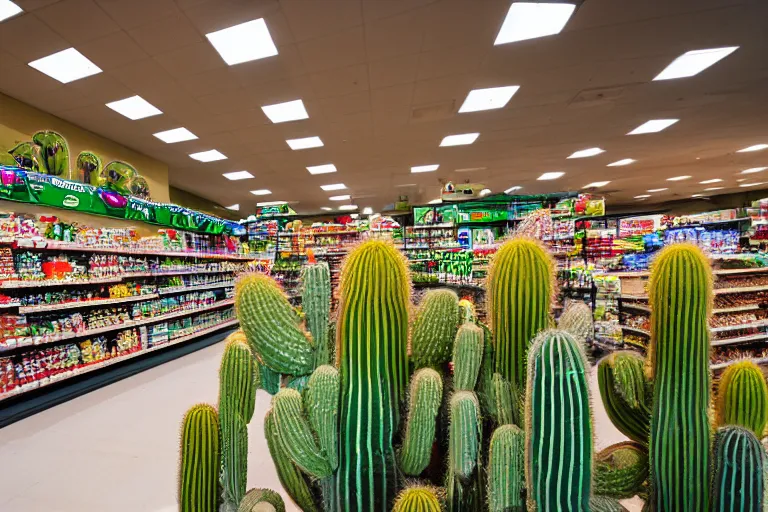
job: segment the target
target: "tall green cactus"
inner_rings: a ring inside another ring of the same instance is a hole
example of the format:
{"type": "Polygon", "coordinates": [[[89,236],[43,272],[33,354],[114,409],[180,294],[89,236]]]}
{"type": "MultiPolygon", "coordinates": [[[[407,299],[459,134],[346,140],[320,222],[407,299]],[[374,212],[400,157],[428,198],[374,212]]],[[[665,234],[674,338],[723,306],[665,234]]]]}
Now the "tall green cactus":
{"type": "Polygon", "coordinates": [[[762,436],[768,419],[768,386],[761,370],[753,361],[745,360],[736,363],[728,367],[721,377],[718,386],[716,409],[717,423],[721,425],[738,425],[748,428],[758,436],[762,436]]]}
{"type": "Polygon", "coordinates": [[[297,390],[286,388],[279,391],[274,397],[272,403],[272,409],[274,413],[274,422],[283,447],[297,466],[310,475],[316,478],[324,478],[331,475],[332,470],[328,459],[316,443],[310,426],[304,414],[302,398],[297,390]]]}
{"type": "Polygon", "coordinates": [[[250,344],[262,363],[275,372],[296,375],[305,375],[311,373],[315,366],[314,347],[307,334],[300,326],[298,317],[279,285],[268,276],[260,273],[250,273],[240,277],[236,283],[235,300],[239,320],[250,344]]]}
{"type": "Polygon", "coordinates": [[[526,450],[526,476],[530,502],[535,509],[543,511],[566,510],[589,510],[589,500],[591,492],[593,439],[586,358],[581,343],[564,331],[549,330],[542,333],[535,339],[530,350],[526,404],[527,443],[526,450]]]}
{"type": "Polygon", "coordinates": [[[471,323],[466,323],[460,327],[456,335],[453,352],[454,372],[453,386],[455,390],[474,390],[482,361],[483,355],[483,333],[482,329],[471,323]]]}
{"type": "Polygon", "coordinates": [[[182,425],[181,440],[179,482],[179,498],[180,512],[217,512],[218,494],[218,483],[220,467],[220,444],[218,414],[214,408],[206,404],[198,404],[189,409],[184,418],[182,425]]]}
{"type": "Polygon", "coordinates": [[[274,512],[286,512],[285,504],[281,496],[275,491],[268,489],[251,489],[246,494],[238,507],[237,512],[266,512],[266,505],[269,505],[274,512]]]}
{"type": "Polygon", "coordinates": [[[673,244],[662,250],[655,260],[650,280],[651,332],[648,359],[649,370],[654,381],[653,415],[651,420],[650,451],[652,486],[651,504],[655,510],[673,510],[681,512],[699,512],[709,509],[708,485],[710,429],[708,415],[710,396],[709,354],[710,350],[708,318],[712,301],[712,277],[709,263],[699,248],[693,244],[673,244]]]}
{"type": "Polygon", "coordinates": [[[495,340],[495,370],[514,386],[521,390],[525,385],[525,369],[529,344],[536,334],[549,327],[554,275],[552,259],[543,247],[533,240],[524,238],[516,238],[504,243],[493,257],[488,280],[489,313],[495,340]]]}
{"type": "Polygon", "coordinates": [[[598,380],[601,399],[607,414],[618,430],[634,441],[647,446],[649,441],[652,400],[652,389],[645,376],[644,371],[645,361],[637,352],[619,351],[611,354],[600,361],[598,365],[598,380]]]}
{"type": "Polygon", "coordinates": [[[525,491],[525,433],[518,427],[514,425],[503,425],[495,430],[491,439],[488,469],[488,492],[489,512],[526,512],[525,491]]]}
{"type": "Polygon", "coordinates": [[[429,464],[435,437],[436,425],[436,420],[443,395],[443,389],[442,380],[439,373],[429,368],[422,368],[415,373],[410,384],[408,415],[405,429],[403,445],[399,454],[400,469],[407,475],[414,476],[420,475],[429,464]]]}
{"type": "Polygon", "coordinates": [[[594,484],[594,492],[598,495],[610,496],[616,498],[630,498],[641,492],[649,474],[648,457],[647,448],[639,443],[629,441],[613,445],[601,451],[596,457],[594,484]]]}
{"type": "Polygon", "coordinates": [[[331,302],[331,285],[329,268],[327,262],[322,262],[304,266],[301,273],[302,283],[302,308],[305,314],[307,328],[312,335],[315,344],[316,352],[315,366],[319,366],[331,363],[330,358],[328,330],[331,302]]]}
{"type": "Polygon", "coordinates": [[[395,453],[393,447],[393,437],[399,426],[399,404],[405,393],[408,380],[408,311],[410,296],[409,277],[404,257],[393,245],[379,240],[371,240],[361,244],[347,255],[342,269],[340,302],[337,332],[341,382],[340,441],[339,466],[336,476],[337,509],[352,512],[390,511],[397,490],[395,453]]]}
{"type": "Polygon", "coordinates": [[[441,512],[442,508],[439,499],[437,490],[429,487],[415,486],[403,490],[398,496],[392,512],[441,512]]]}
{"type": "Polygon", "coordinates": [[[726,426],[716,432],[713,462],[714,468],[712,484],[712,512],[762,512],[764,508],[764,492],[766,465],[766,453],[759,441],[749,429],[737,426],[726,426]]]}
{"type": "Polygon", "coordinates": [[[436,368],[449,360],[459,321],[459,299],[455,292],[445,289],[438,289],[426,292],[420,303],[413,323],[411,345],[411,359],[416,368],[429,367],[436,368]]]}
{"type": "Polygon", "coordinates": [[[340,386],[340,380],[338,371],[334,366],[324,365],[317,368],[313,373],[308,382],[305,398],[307,412],[312,429],[317,435],[320,447],[332,470],[336,470],[338,466],[338,425],[340,386]]]}

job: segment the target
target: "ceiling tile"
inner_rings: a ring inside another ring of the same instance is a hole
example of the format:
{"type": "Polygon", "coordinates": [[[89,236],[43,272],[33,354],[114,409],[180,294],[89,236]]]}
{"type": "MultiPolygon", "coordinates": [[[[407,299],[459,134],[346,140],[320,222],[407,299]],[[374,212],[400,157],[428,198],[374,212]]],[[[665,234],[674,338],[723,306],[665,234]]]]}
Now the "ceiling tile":
{"type": "Polygon", "coordinates": [[[180,12],[173,0],[96,0],[99,5],[110,15],[113,20],[126,30],[130,30],[155,21],[158,19],[180,13],[180,12]]]}
{"type": "Polygon", "coordinates": [[[74,45],[78,45],[119,31],[120,27],[92,0],[64,0],[35,11],[35,15],[42,20],[52,29],[74,45]]]}
{"type": "Polygon", "coordinates": [[[370,94],[367,90],[362,92],[354,93],[344,96],[325,98],[319,100],[319,104],[325,119],[331,122],[338,122],[347,115],[370,111],[370,94]]]}
{"type": "Polygon", "coordinates": [[[69,83],[65,87],[81,94],[91,99],[94,103],[102,105],[117,99],[129,97],[135,93],[127,87],[116,78],[106,73],[102,73],[85,80],[80,80],[69,83]]]}
{"type": "Polygon", "coordinates": [[[438,0],[388,0],[384,1],[380,0],[362,0],[362,5],[363,15],[366,23],[383,18],[392,16],[421,8],[438,0]]]}
{"type": "Polygon", "coordinates": [[[14,0],[14,2],[26,12],[31,12],[59,2],[60,0],[14,0]]]}
{"type": "Polygon", "coordinates": [[[216,69],[224,69],[226,65],[219,55],[211,45],[206,42],[200,42],[155,56],[155,60],[174,77],[181,78],[187,78],[199,73],[216,69]]]}
{"type": "Polygon", "coordinates": [[[448,48],[455,46],[482,46],[490,50],[500,27],[509,8],[509,2],[493,1],[443,0],[429,5],[426,17],[428,21],[425,28],[422,51],[431,51],[448,48]]]}
{"type": "Polygon", "coordinates": [[[235,90],[241,87],[240,83],[237,79],[237,75],[229,68],[222,69],[217,68],[195,74],[193,79],[179,79],[178,84],[194,97],[203,96],[219,92],[235,90]]]}
{"type": "Polygon", "coordinates": [[[168,52],[185,46],[205,41],[203,37],[182,13],[178,13],[152,21],[128,32],[135,42],[140,46],[150,55],[156,55],[168,52]]]}
{"type": "Polygon", "coordinates": [[[370,85],[372,89],[381,88],[413,82],[415,81],[418,74],[419,66],[419,54],[409,55],[397,56],[371,62],[369,65],[370,85]]]}
{"type": "Polygon", "coordinates": [[[231,66],[229,68],[232,74],[240,85],[247,86],[263,82],[272,81],[277,79],[293,77],[306,74],[306,69],[295,45],[286,45],[279,48],[279,54],[275,56],[231,66]]]}
{"type": "Polygon", "coordinates": [[[44,23],[33,15],[28,14],[15,17],[0,24],[0,50],[3,50],[27,63],[65,49],[72,45],[54,32],[44,23]]]}
{"type": "Polygon", "coordinates": [[[366,59],[363,30],[361,26],[353,29],[338,32],[332,35],[326,36],[309,41],[305,41],[298,44],[299,51],[306,67],[309,72],[318,72],[363,63],[366,59]]]}
{"type": "Polygon", "coordinates": [[[424,31],[428,21],[426,9],[410,10],[404,14],[371,22],[366,25],[366,44],[368,59],[375,60],[401,55],[418,53],[421,49],[424,31]]]}
{"type": "MultiPolygon", "coordinates": [[[[200,33],[205,34],[257,19],[267,17],[279,11],[279,5],[278,0],[213,0],[207,2],[199,3],[185,7],[185,13],[190,20],[198,29],[200,33]]],[[[267,25],[273,38],[272,29],[267,18],[267,25]]],[[[275,40],[276,44],[283,42],[275,40]]]]}
{"type": "Polygon", "coordinates": [[[147,59],[126,64],[109,71],[108,73],[116,78],[135,93],[140,95],[147,91],[164,91],[170,94],[174,93],[178,87],[177,83],[162,66],[152,59],[147,59]]]}
{"type": "Polygon", "coordinates": [[[415,85],[413,97],[413,104],[418,105],[428,103],[432,103],[440,101],[453,100],[457,103],[456,111],[472,88],[473,78],[473,74],[463,74],[417,81],[415,85]]]}
{"type": "Polygon", "coordinates": [[[335,96],[341,96],[357,92],[367,91],[369,87],[368,80],[368,66],[365,64],[357,65],[310,75],[310,81],[317,98],[323,98],[335,96]]]}
{"type": "Polygon", "coordinates": [[[150,58],[125,32],[120,31],[98,39],[79,45],[78,49],[87,57],[103,70],[111,70],[142,60],[150,58]]]}
{"type": "Polygon", "coordinates": [[[4,51],[0,51],[0,67],[6,69],[11,67],[20,66],[26,64],[22,60],[4,51]]]}
{"type": "Polygon", "coordinates": [[[484,56],[490,49],[486,46],[453,46],[455,47],[441,49],[422,53],[420,57],[418,80],[422,80],[470,72],[480,68],[484,56]]]}
{"type": "Polygon", "coordinates": [[[360,0],[324,0],[320,2],[316,0],[283,0],[279,3],[297,41],[302,41],[336,33],[342,30],[362,25],[362,16],[360,0]]]}
{"type": "Polygon", "coordinates": [[[4,68],[0,74],[0,90],[13,97],[19,97],[16,95],[22,92],[31,94],[43,92],[63,87],[63,84],[49,77],[26,65],[4,68]]]}

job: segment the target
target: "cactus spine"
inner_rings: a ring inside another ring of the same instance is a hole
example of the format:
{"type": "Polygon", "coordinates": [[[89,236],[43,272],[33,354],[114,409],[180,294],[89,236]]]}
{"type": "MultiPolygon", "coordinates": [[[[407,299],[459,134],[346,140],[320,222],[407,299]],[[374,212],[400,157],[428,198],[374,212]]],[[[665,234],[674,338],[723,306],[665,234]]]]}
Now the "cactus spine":
{"type": "Polygon", "coordinates": [[[315,357],[314,348],[307,334],[301,327],[297,316],[281,288],[268,276],[258,273],[252,273],[241,276],[236,283],[235,296],[236,308],[241,325],[253,350],[259,357],[260,362],[276,372],[297,375],[309,374],[314,368],[315,357]]]}
{"type": "Polygon", "coordinates": [[[524,238],[516,238],[503,244],[492,260],[488,281],[489,313],[495,338],[495,371],[499,373],[516,388],[521,389],[525,386],[525,368],[529,344],[536,334],[549,326],[553,283],[553,263],[546,250],[533,240],[524,238]]]}
{"type": "Polygon", "coordinates": [[[306,325],[312,336],[315,343],[316,353],[315,365],[318,366],[330,363],[328,330],[331,302],[331,289],[330,274],[328,264],[323,262],[305,266],[302,270],[302,307],[306,317],[306,325]]]}
{"type": "Polygon", "coordinates": [[[409,487],[400,493],[396,501],[392,512],[441,512],[441,505],[436,490],[428,487],[409,487]]]}
{"type": "Polygon", "coordinates": [[[649,474],[648,455],[644,445],[630,441],[610,446],[597,454],[595,467],[594,492],[598,495],[608,496],[616,498],[629,498],[641,492],[643,486],[649,474]]]}
{"type": "Polygon", "coordinates": [[[411,359],[416,368],[429,367],[438,367],[444,363],[450,358],[459,320],[459,299],[455,292],[445,289],[429,290],[424,296],[419,306],[413,326],[411,343],[412,353],[411,359]]]}
{"type": "Polygon", "coordinates": [[[410,384],[408,414],[403,444],[399,456],[400,468],[406,475],[417,476],[422,473],[429,463],[435,438],[436,420],[443,394],[442,379],[436,371],[429,368],[422,368],[415,373],[410,384]]]}
{"type": "Polygon", "coordinates": [[[708,320],[712,299],[712,277],[709,263],[699,248],[691,244],[676,244],[663,249],[657,257],[650,279],[651,325],[651,341],[649,347],[649,369],[654,380],[653,416],[651,420],[650,451],[652,486],[651,504],[655,510],[673,510],[681,512],[700,512],[709,508],[708,486],[710,430],[708,416],[710,389],[709,360],[709,331],[708,320]]]}
{"type": "Polygon", "coordinates": [[[341,377],[341,399],[339,467],[336,476],[337,509],[352,512],[389,511],[395,497],[397,486],[393,436],[399,426],[399,404],[405,393],[408,379],[408,308],[410,297],[410,284],[404,258],[394,246],[383,241],[371,240],[361,244],[346,257],[342,270],[339,315],[337,330],[338,345],[337,354],[341,377]]]}
{"type": "Polygon", "coordinates": [[[504,425],[496,429],[491,439],[488,475],[488,490],[489,512],[526,512],[525,495],[525,433],[518,427],[514,425],[504,425]]]}
{"type": "Polygon", "coordinates": [[[285,505],[281,496],[276,492],[269,489],[251,489],[246,494],[240,503],[237,512],[261,512],[261,508],[269,504],[275,512],[285,512],[285,505]]]}
{"type": "Polygon", "coordinates": [[[761,370],[754,362],[746,360],[730,365],[723,374],[718,385],[718,393],[716,407],[717,423],[721,425],[738,425],[748,428],[758,436],[762,436],[768,417],[768,386],[761,370]]]}
{"type": "Polygon", "coordinates": [[[180,512],[217,512],[218,492],[218,483],[220,467],[219,425],[217,412],[214,408],[206,404],[199,404],[192,407],[185,415],[182,426],[179,495],[180,512]]]}
{"type": "Polygon", "coordinates": [[[310,475],[317,478],[325,478],[331,474],[330,463],[316,443],[309,424],[304,415],[302,399],[298,391],[288,388],[279,391],[272,400],[272,407],[276,428],[282,445],[293,461],[298,467],[310,475]]]}
{"type": "Polygon", "coordinates": [[[650,431],[650,421],[652,402],[652,393],[644,374],[645,361],[638,353],[626,351],[621,351],[613,353],[601,360],[598,366],[598,380],[601,397],[607,414],[617,429],[632,440],[647,446],[649,441],[650,431]]]}
{"type": "Polygon", "coordinates": [[[309,420],[313,430],[317,435],[320,447],[329,463],[332,470],[336,469],[338,465],[338,422],[340,387],[339,373],[334,366],[324,365],[315,370],[309,380],[305,397],[309,420]]]}
{"type": "Polygon", "coordinates": [[[585,344],[591,341],[594,336],[594,329],[592,311],[588,305],[580,301],[569,301],[558,321],[558,329],[567,331],[578,340],[585,344]]]}
{"type": "Polygon", "coordinates": [[[468,323],[461,326],[457,333],[453,351],[454,373],[453,385],[455,390],[474,390],[482,361],[483,353],[483,330],[473,324],[468,323]]]}
{"type": "Polygon", "coordinates": [[[591,491],[593,443],[589,393],[586,370],[586,361],[582,345],[566,332],[553,330],[541,333],[534,341],[530,351],[526,413],[527,432],[528,438],[526,449],[526,475],[529,498],[533,508],[543,511],[560,510],[588,510],[591,491]]]}
{"type": "Polygon", "coordinates": [[[749,429],[737,426],[728,426],[719,429],[716,435],[713,461],[714,473],[712,484],[712,510],[718,512],[763,512],[766,454],[759,441],[749,429]]]}

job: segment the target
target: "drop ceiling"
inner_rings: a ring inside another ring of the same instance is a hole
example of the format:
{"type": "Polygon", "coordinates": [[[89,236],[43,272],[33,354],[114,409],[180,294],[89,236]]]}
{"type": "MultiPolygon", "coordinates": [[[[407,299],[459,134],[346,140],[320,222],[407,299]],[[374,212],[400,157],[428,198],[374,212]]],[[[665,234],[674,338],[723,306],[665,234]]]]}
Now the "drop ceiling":
{"type": "Polygon", "coordinates": [[[646,203],[746,190],[739,185],[768,181],[768,172],[739,175],[745,169],[768,166],[768,150],[738,154],[737,149],[768,142],[768,1],[723,0],[586,0],[559,35],[495,46],[494,41],[511,3],[507,0],[13,0],[26,12],[0,23],[0,91],[169,164],[170,184],[225,205],[239,203],[244,214],[252,211],[257,201],[286,200],[302,213],[339,206],[321,186],[343,182],[351,203],[379,210],[402,194],[415,203],[437,198],[442,181],[481,183],[496,193],[520,185],[522,194],[577,190],[592,182],[611,181],[600,190],[612,205],[636,203],[635,196],[651,194],[646,203]],[[229,67],[204,35],[262,17],[278,50],[278,55],[229,67]],[[73,46],[104,72],[63,85],[26,64],[73,46]],[[697,76],[673,80],[651,81],[674,59],[689,50],[739,45],[740,49],[697,76]],[[458,114],[470,90],[515,85],[521,87],[503,109],[458,114]],[[133,121],[108,108],[105,103],[139,95],[164,113],[133,121]],[[310,118],[273,125],[261,106],[301,99],[310,118]],[[624,135],[650,119],[680,119],[660,134],[624,135]],[[183,126],[199,138],[168,145],[152,134],[183,126]],[[446,135],[480,133],[472,145],[438,147],[446,135]],[[285,140],[318,136],[324,146],[292,151],[285,140]],[[228,158],[205,163],[191,159],[189,154],[216,149],[228,158]],[[337,173],[310,175],[307,167],[334,163],[337,173]],[[605,150],[594,157],[568,159],[574,152],[595,147],[605,150]],[[255,178],[230,182],[222,174],[246,170],[255,178]],[[438,171],[413,174],[410,167],[439,164],[438,171]],[[565,172],[558,180],[537,181],[542,172],[565,172]],[[628,166],[606,167],[626,157],[637,161],[628,166]],[[256,196],[248,191],[267,189],[272,194],[256,196]],[[671,183],[667,178],[687,175],[692,178],[671,183]],[[699,184],[715,178],[724,180],[714,184],[699,184]]]}

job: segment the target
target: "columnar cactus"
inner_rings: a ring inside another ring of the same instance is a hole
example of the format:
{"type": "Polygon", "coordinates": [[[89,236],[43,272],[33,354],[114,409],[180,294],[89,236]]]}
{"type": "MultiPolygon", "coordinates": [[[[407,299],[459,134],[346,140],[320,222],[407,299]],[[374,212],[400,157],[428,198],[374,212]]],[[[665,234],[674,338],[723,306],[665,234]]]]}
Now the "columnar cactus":
{"type": "Polygon", "coordinates": [[[442,380],[439,373],[429,368],[422,368],[416,372],[411,380],[408,403],[408,415],[405,430],[403,445],[399,454],[400,469],[407,475],[416,476],[422,473],[429,463],[435,438],[436,419],[443,395],[443,389],[442,380]]]}
{"type": "Polygon", "coordinates": [[[461,326],[456,335],[453,352],[454,371],[453,382],[454,389],[459,390],[474,390],[483,357],[483,333],[482,329],[473,324],[468,323],[461,326]]]}
{"type": "Polygon", "coordinates": [[[331,363],[330,358],[328,330],[331,302],[331,287],[329,267],[326,261],[305,266],[302,270],[302,308],[305,314],[307,328],[311,334],[315,343],[316,353],[315,365],[318,366],[331,363]]]}
{"type": "Polygon", "coordinates": [[[718,512],[762,512],[764,508],[764,492],[766,465],[766,453],[759,441],[749,429],[737,426],[726,426],[716,432],[713,462],[714,468],[712,484],[712,510],[718,512]]]}
{"type": "Polygon", "coordinates": [[[594,492],[599,495],[610,496],[616,498],[629,498],[641,492],[642,488],[649,475],[648,456],[645,445],[629,441],[610,446],[596,455],[594,486],[594,492]]]}
{"type": "Polygon", "coordinates": [[[500,425],[515,424],[519,423],[519,410],[516,398],[513,394],[511,386],[501,374],[495,373],[493,376],[493,393],[495,400],[496,422],[500,425]]]}
{"type": "Polygon", "coordinates": [[[566,332],[552,330],[541,333],[535,340],[530,350],[526,407],[527,440],[526,453],[527,464],[526,476],[530,502],[535,509],[543,511],[564,510],[588,510],[591,491],[593,441],[586,357],[582,345],[566,332]]]}
{"type": "Polygon", "coordinates": [[[533,240],[524,238],[517,238],[503,244],[493,258],[488,279],[489,314],[495,338],[495,371],[499,373],[515,387],[521,390],[525,385],[525,369],[529,344],[536,334],[550,326],[550,308],[554,286],[553,265],[551,258],[543,247],[533,240]]]}
{"type": "Polygon", "coordinates": [[[489,512],[525,512],[526,508],[525,495],[525,433],[518,427],[514,425],[503,425],[495,430],[491,439],[488,469],[488,492],[489,512]]]}
{"type": "Polygon", "coordinates": [[[269,489],[251,489],[246,494],[240,503],[237,512],[267,512],[266,504],[271,506],[270,512],[274,509],[274,512],[285,512],[285,505],[281,496],[276,492],[269,489]]]}
{"type": "Polygon", "coordinates": [[[297,315],[279,285],[268,276],[260,273],[250,273],[240,277],[236,283],[235,296],[236,307],[242,328],[246,335],[249,343],[261,362],[275,372],[297,375],[309,374],[315,367],[314,347],[307,333],[302,329],[297,315]]]}
{"type": "Polygon", "coordinates": [[[650,375],[654,380],[653,416],[651,420],[650,451],[652,486],[651,504],[653,509],[698,512],[709,509],[708,485],[710,432],[708,414],[710,391],[708,318],[712,301],[712,277],[709,263],[699,248],[691,244],[674,244],[662,250],[655,262],[650,278],[651,332],[648,360],[650,375]]]}
{"type": "Polygon", "coordinates": [[[398,496],[392,512],[440,512],[442,510],[438,496],[438,492],[434,488],[415,486],[403,490],[398,496]]]}
{"type": "Polygon", "coordinates": [[[455,292],[445,289],[429,290],[424,296],[420,304],[413,324],[411,344],[412,360],[416,368],[429,367],[438,367],[449,360],[459,321],[459,299],[455,292]]]}
{"type": "Polygon", "coordinates": [[[638,353],[627,351],[621,351],[613,353],[601,360],[598,366],[598,381],[601,398],[607,414],[617,429],[632,440],[647,446],[649,441],[652,400],[652,391],[644,373],[645,361],[638,353]]]}
{"type": "Polygon", "coordinates": [[[721,425],[739,425],[748,428],[758,436],[762,436],[768,417],[768,387],[763,374],[759,367],[753,362],[746,360],[729,366],[719,380],[716,407],[717,423],[721,425]]]}
{"type": "Polygon", "coordinates": [[[336,469],[338,465],[338,425],[340,382],[338,370],[334,366],[324,365],[315,370],[309,380],[305,396],[306,408],[312,429],[317,435],[320,447],[332,470],[336,469]]]}
{"type": "Polygon", "coordinates": [[[214,408],[206,404],[199,404],[192,407],[186,414],[182,423],[179,486],[179,500],[180,512],[217,512],[218,494],[218,483],[220,467],[220,440],[218,415],[214,408]]]}
{"type": "Polygon", "coordinates": [[[558,328],[568,332],[583,343],[591,342],[594,336],[594,327],[592,310],[586,303],[574,300],[575,301],[569,301],[563,312],[558,320],[558,328]]]}
{"type": "Polygon", "coordinates": [[[450,402],[448,472],[446,480],[448,507],[449,512],[460,512],[466,510],[477,510],[484,502],[483,493],[484,489],[483,478],[483,471],[481,467],[482,428],[479,403],[475,394],[470,391],[457,391],[452,395],[450,402]]]}

